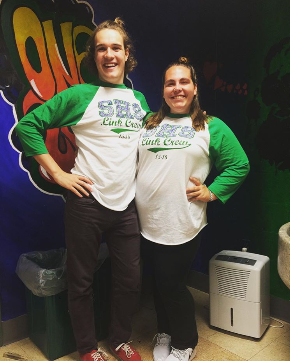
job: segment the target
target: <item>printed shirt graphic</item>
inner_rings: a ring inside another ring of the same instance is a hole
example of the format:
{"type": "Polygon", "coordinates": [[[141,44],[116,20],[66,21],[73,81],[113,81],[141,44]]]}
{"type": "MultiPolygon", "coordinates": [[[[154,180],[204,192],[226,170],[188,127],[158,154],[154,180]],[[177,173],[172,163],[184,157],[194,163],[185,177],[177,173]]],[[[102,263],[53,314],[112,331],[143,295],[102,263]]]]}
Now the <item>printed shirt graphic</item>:
{"type": "Polygon", "coordinates": [[[74,133],[78,149],[74,167],[70,172],[86,176],[94,182],[92,193],[99,203],[112,210],[121,211],[125,209],[135,196],[135,184],[137,153],[137,147],[143,120],[149,110],[146,100],[142,94],[123,85],[110,84],[98,81],[97,83],[76,85],[60,93],[35,110],[26,115],[17,125],[16,130],[27,156],[48,153],[43,140],[43,136],[46,129],[70,126],[74,133]]]}
{"type": "Polygon", "coordinates": [[[205,124],[205,129],[197,132],[192,127],[192,119],[187,115],[178,115],[170,114],[156,128],[148,130],[142,129],[139,145],[139,163],[137,180],[136,203],[140,220],[142,236],[156,243],[172,245],[182,244],[194,238],[207,223],[206,214],[207,203],[199,201],[189,203],[186,196],[186,188],[194,185],[189,181],[189,177],[195,177],[203,183],[207,177],[214,163],[220,173],[209,187],[224,204],[239,187],[248,173],[249,169],[249,163],[246,155],[232,131],[219,118],[210,118],[209,124],[205,124]]]}

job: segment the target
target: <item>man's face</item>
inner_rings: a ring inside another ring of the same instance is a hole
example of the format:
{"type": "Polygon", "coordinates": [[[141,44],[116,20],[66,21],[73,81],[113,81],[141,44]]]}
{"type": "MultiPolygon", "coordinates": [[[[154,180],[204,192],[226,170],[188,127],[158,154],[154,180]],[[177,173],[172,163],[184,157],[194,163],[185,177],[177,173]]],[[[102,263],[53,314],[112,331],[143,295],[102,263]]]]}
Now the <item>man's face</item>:
{"type": "Polygon", "coordinates": [[[98,70],[99,78],[102,81],[114,84],[122,84],[124,77],[125,62],[127,61],[129,54],[129,50],[124,48],[124,43],[122,35],[118,31],[111,29],[104,29],[96,33],[95,40],[95,62],[98,70]]]}

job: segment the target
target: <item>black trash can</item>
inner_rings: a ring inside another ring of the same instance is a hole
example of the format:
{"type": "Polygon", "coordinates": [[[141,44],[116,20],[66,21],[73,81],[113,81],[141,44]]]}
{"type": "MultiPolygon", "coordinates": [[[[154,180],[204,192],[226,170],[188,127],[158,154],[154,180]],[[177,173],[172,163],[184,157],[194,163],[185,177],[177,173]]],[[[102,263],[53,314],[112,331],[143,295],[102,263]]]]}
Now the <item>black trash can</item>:
{"type": "MultiPolygon", "coordinates": [[[[68,308],[65,265],[66,253],[64,249],[40,252],[33,252],[22,255],[19,259],[16,272],[23,281],[26,286],[26,297],[29,332],[29,337],[39,348],[50,361],[66,355],[76,350],[76,346],[72,329],[68,308]],[[53,268],[48,265],[51,264],[53,268]]],[[[93,283],[93,293],[96,333],[98,340],[102,340],[108,336],[110,313],[111,266],[109,257],[99,263],[101,263],[100,268],[96,270],[93,283]]]]}

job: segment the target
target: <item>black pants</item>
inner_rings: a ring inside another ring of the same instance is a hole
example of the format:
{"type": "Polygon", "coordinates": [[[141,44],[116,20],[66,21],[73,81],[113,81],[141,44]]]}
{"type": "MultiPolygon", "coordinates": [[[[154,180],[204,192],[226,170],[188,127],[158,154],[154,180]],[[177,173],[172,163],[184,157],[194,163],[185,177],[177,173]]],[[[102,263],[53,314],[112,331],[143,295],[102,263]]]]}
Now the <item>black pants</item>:
{"type": "Polygon", "coordinates": [[[118,212],[106,208],[99,204],[92,196],[80,198],[70,192],[68,195],[65,210],[66,241],[68,253],[67,261],[69,309],[78,350],[82,355],[98,348],[95,333],[94,315],[92,293],[93,274],[96,266],[100,242],[103,235],[110,251],[112,270],[111,315],[110,336],[110,344],[114,347],[129,340],[131,333],[131,321],[139,299],[140,285],[140,240],[138,220],[134,201],[132,201],[126,210],[118,212]]]}
{"type": "Polygon", "coordinates": [[[157,315],[158,333],[166,333],[171,335],[171,346],[178,349],[195,348],[198,341],[198,336],[195,318],[195,307],[193,298],[186,286],[186,280],[190,267],[198,249],[200,242],[200,234],[192,240],[184,244],[175,246],[161,245],[142,238],[142,256],[145,262],[152,266],[153,272],[153,289],[155,306],[157,315]]]}

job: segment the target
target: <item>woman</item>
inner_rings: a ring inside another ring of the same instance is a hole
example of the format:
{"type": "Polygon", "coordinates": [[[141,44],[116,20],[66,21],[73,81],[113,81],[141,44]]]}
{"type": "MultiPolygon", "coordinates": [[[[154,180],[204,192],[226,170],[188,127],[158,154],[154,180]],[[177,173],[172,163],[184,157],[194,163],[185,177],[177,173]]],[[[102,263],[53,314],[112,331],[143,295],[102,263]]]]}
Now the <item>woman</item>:
{"type": "Polygon", "coordinates": [[[137,151],[139,136],[143,120],[149,109],[143,94],[126,87],[123,83],[124,77],[136,67],[132,42],[119,18],[114,21],[105,21],[98,26],[89,39],[86,57],[88,66],[96,73],[96,81],[91,84],[76,85],[60,93],[35,110],[26,115],[19,123],[16,128],[27,156],[34,156],[41,166],[54,178],[55,182],[69,190],[65,210],[65,229],[66,233],[69,309],[78,350],[82,361],[104,361],[104,356],[98,348],[95,332],[92,292],[93,276],[97,261],[100,242],[103,234],[109,249],[112,267],[111,321],[109,341],[114,356],[123,361],[141,361],[140,355],[127,343],[131,333],[131,325],[132,313],[136,310],[140,288],[140,235],[134,200],[137,151]],[[78,151],[74,166],[70,173],[64,172],[48,153],[44,141],[45,130],[65,126],[70,126],[75,135],[78,151]]]}
{"type": "Polygon", "coordinates": [[[220,119],[208,116],[200,109],[198,98],[196,73],[185,57],[168,66],[165,72],[163,82],[163,101],[160,110],[147,120],[139,142],[139,169],[137,179],[136,203],[141,226],[141,233],[144,238],[145,248],[153,263],[155,280],[154,289],[154,298],[157,315],[158,331],[156,344],[153,351],[154,361],[189,361],[197,354],[195,350],[198,340],[194,311],[194,301],[186,286],[186,278],[200,242],[200,231],[207,225],[206,214],[206,203],[218,199],[224,204],[242,183],[249,171],[249,162],[241,146],[232,132],[220,119]],[[220,173],[208,188],[204,183],[214,163],[220,173]],[[195,185],[192,190],[188,189],[192,181],[195,185]]]}

